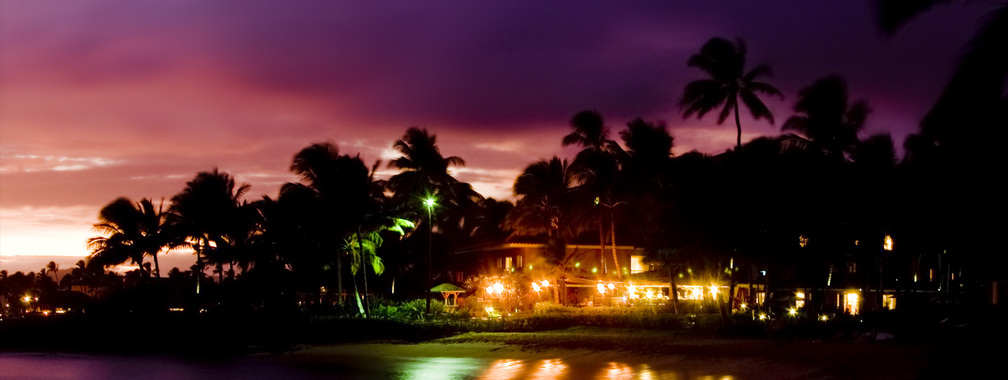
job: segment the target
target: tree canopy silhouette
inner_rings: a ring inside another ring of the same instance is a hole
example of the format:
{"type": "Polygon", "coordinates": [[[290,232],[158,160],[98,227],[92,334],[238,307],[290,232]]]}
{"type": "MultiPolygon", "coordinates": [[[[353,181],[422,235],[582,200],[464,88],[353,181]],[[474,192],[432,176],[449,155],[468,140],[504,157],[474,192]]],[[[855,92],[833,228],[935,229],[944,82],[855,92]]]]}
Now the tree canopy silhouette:
{"type": "Polygon", "coordinates": [[[762,77],[771,75],[771,67],[762,63],[746,73],[745,69],[747,49],[743,40],[739,39],[734,43],[726,39],[716,37],[706,42],[701,48],[699,53],[691,56],[687,62],[687,66],[697,68],[705,72],[710,78],[692,81],[686,85],[680,107],[684,108],[682,117],[687,118],[694,115],[701,119],[708,112],[721,108],[717,124],[722,124],[733,112],[737,129],[737,148],[741,148],[741,123],[739,115],[739,100],[748,109],[755,120],[766,119],[771,125],[775,122],[773,115],[760,98],[759,94],[783,97],[782,93],[774,86],[757,80],[762,77]]]}

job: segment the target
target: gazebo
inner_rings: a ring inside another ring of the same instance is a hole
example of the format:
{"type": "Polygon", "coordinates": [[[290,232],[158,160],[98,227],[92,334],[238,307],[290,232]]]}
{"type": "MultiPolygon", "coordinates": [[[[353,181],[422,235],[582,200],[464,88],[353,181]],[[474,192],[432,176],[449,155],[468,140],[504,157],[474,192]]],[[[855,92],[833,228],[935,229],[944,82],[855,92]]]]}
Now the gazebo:
{"type": "Polygon", "coordinates": [[[466,290],[455,285],[448,283],[443,283],[430,289],[431,292],[439,292],[444,298],[444,302],[445,306],[449,307],[453,307],[457,306],[456,303],[458,294],[466,292],[466,290]]]}

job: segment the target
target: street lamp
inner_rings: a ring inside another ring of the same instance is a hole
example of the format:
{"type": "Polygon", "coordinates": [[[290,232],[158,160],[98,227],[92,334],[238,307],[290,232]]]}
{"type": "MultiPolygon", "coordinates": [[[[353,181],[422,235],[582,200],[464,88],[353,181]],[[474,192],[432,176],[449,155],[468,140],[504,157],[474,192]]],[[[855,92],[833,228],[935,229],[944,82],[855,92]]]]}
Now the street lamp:
{"type": "Polygon", "coordinates": [[[436,203],[433,196],[429,196],[422,201],[428,212],[429,245],[428,246],[428,259],[425,294],[426,294],[426,308],[425,315],[429,315],[430,311],[430,303],[431,297],[430,295],[432,271],[431,267],[432,265],[431,255],[432,249],[432,230],[433,226],[432,221],[432,210],[436,203]]]}

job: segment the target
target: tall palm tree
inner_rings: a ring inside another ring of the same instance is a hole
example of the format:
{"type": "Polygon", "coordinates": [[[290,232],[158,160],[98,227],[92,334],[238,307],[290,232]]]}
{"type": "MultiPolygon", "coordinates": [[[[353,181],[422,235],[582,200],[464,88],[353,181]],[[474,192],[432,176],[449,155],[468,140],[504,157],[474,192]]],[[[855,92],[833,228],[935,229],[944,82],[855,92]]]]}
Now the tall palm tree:
{"type": "Polygon", "coordinates": [[[601,115],[595,111],[583,111],[574,115],[569,123],[573,131],[562,139],[563,146],[578,145],[582,147],[571,166],[579,184],[579,194],[595,203],[593,208],[576,208],[583,212],[587,218],[597,220],[600,240],[600,260],[604,273],[608,273],[605,257],[605,222],[609,221],[613,261],[617,276],[621,276],[615,245],[615,229],[614,208],[619,204],[614,193],[618,173],[620,169],[618,159],[621,149],[615,141],[609,138],[609,132],[601,115]]]}
{"type": "Polygon", "coordinates": [[[866,119],[871,110],[866,101],[862,100],[850,102],[846,82],[838,75],[829,75],[800,90],[799,99],[793,108],[798,114],[788,118],[782,127],[785,131],[789,130],[799,132],[810,140],[813,149],[820,150],[830,156],[840,158],[853,152],[859,140],[858,134],[863,128],[866,119]]]}
{"type": "Polygon", "coordinates": [[[504,223],[505,228],[513,230],[513,236],[530,236],[545,234],[547,238],[545,259],[556,267],[556,283],[558,287],[554,287],[554,301],[560,304],[559,288],[563,284],[566,256],[566,247],[565,240],[572,235],[569,209],[574,190],[575,176],[567,162],[555,156],[548,161],[541,160],[527,166],[515,182],[513,189],[515,195],[519,197],[513,209],[508,213],[504,223]]]}
{"type": "Polygon", "coordinates": [[[682,117],[687,118],[695,114],[700,118],[710,111],[721,108],[717,124],[722,124],[733,112],[737,130],[737,148],[741,148],[741,125],[739,113],[739,100],[748,109],[755,120],[766,119],[770,124],[774,124],[774,117],[758,95],[771,95],[783,98],[782,93],[772,85],[757,80],[761,77],[771,75],[771,67],[762,63],[746,73],[745,68],[747,50],[743,39],[738,39],[735,43],[716,36],[705,43],[698,54],[692,55],[688,60],[687,65],[701,70],[708,74],[711,78],[696,80],[686,85],[680,107],[684,108],[682,117]]]}
{"type": "MultiPolygon", "coordinates": [[[[347,250],[352,260],[351,271],[354,276],[360,270],[364,288],[364,305],[360,304],[361,297],[357,297],[359,310],[366,318],[370,309],[368,295],[367,268],[372,266],[374,274],[379,275],[384,271],[384,266],[377,254],[377,249],[383,245],[382,231],[392,231],[405,236],[404,228],[412,228],[416,226],[411,221],[398,217],[399,210],[392,210],[384,193],[384,183],[375,179],[376,172],[382,162],[376,161],[369,171],[364,170],[365,176],[356,176],[346,179],[347,182],[353,181],[354,185],[349,187],[355,191],[347,196],[355,200],[352,204],[352,208],[350,214],[353,218],[352,232],[347,240],[347,250]]],[[[355,159],[358,167],[363,165],[358,155],[355,159]]],[[[356,288],[356,278],[354,282],[356,288]]]]}
{"type": "MultiPolygon", "coordinates": [[[[196,253],[196,267],[199,272],[205,265],[203,259],[205,255],[208,262],[216,265],[219,275],[219,280],[223,283],[223,263],[228,260],[215,252],[217,246],[226,244],[226,236],[242,205],[241,199],[249,188],[248,184],[237,185],[234,178],[229,174],[215,168],[211,171],[198,173],[181,192],[172,197],[169,217],[181,236],[185,237],[196,253]]],[[[199,283],[200,273],[196,273],[197,281],[196,290],[199,294],[199,283]]]]}
{"type": "Polygon", "coordinates": [[[343,293],[342,266],[343,240],[348,237],[363,218],[364,212],[372,202],[370,195],[373,191],[370,180],[370,173],[359,157],[352,157],[340,154],[337,146],[330,142],[312,144],[296,154],[289,169],[300,177],[301,183],[291,183],[284,185],[282,192],[289,194],[298,193],[305,194],[320,212],[319,226],[311,232],[311,237],[323,250],[333,253],[336,266],[337,287],[341,303],[343,293]]]}
{"type": "MultiPolygon", "coordinates": [[[[399,169],[398,173],[389,178],[386,183],[387,189],[392,192],[392,202],[402,205],[414,220],[422,222],[425,211],[423,203],[425,199],[436,199],[438,211],[436,214],[440,230],[459,230],[467,214],[471,216],[473,211],[478,210],[483,197],[472,189],[470,184],[456,180],[449,171],[449,167],[465,165],[464,160],[457,156],[443,156],[437,144],[436,135],[431,134],[425,129],[410,127],[403,136],[394,143],[393,147],[400,152],[401,156],[389,162],[389,167],[399,169]]],[[[430,257],[427,264],[428,274],[426,278],[425,292],[428,312],[430,303],[431,274],[433,264],[430,257]]],[[[433,235],[434,213],[430,216],[426,227],[432,240],[433,235]]]]}

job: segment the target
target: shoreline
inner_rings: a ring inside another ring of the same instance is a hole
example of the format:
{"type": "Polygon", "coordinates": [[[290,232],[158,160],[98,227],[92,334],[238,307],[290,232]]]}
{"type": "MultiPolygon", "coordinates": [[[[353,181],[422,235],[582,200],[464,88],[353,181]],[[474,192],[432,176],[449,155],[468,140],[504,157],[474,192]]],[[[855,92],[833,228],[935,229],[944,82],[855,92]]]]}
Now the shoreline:
{"type": "Polygon", "coordinates": [[[284,354],[267,356],[265,360],[274,360],[295,365],[324,368],[335,365],[378,362],[400,358],[467,358],[479,360],[486,365],[502,362],[530,366],[558,362],[582,372],[595,372],[607,368],[647,368],[653,372],[676,373],[690,377],[707,376],[728,376],[739,379],[855,378],[916,379],[926,374],[933,351],[926,346],[898,344],[886,342],[839,343],[825,342],[777,342],[761,339],[730,339],[683,336],[646,336],[656,333],[651,331],[600,333],[596,331],[571,332],[562,331],[530,333],[470,333],[418,343],[396,342],[368,342],[364,343],[311,345],[284,354]],[[567,340],[556,340],[560,336],[568,336],[567,340]]]}

